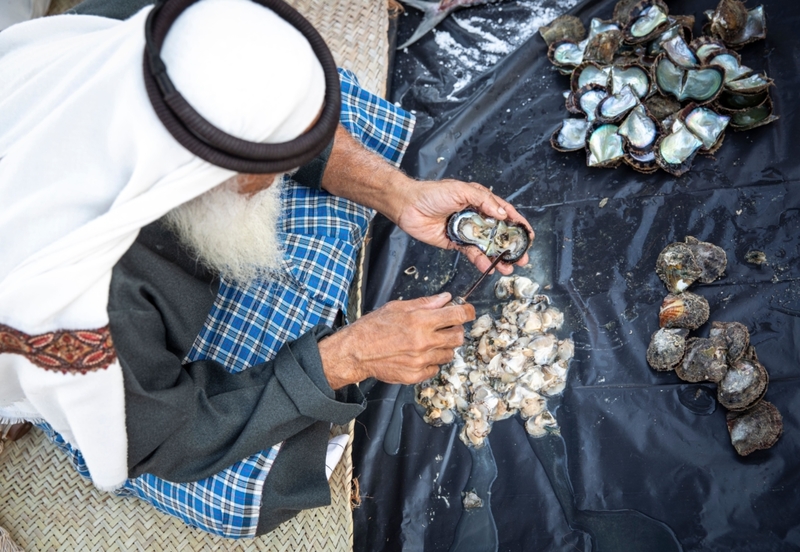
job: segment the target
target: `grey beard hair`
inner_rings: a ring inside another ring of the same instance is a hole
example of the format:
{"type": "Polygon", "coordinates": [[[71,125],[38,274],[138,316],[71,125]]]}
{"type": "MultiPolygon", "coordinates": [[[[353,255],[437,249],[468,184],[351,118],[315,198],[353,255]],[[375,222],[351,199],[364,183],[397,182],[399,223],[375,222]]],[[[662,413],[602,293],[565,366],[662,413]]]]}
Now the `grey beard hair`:
{"type": "Polygon", "coordinates": [[[242,285],[247,285],[258,279],[267,278],[280,268],[283,257],[283,249],[278,238],[278,223],[281,211],[281,183],[284,175],[278,175],[269,188],[250,196],[238,193],[238,175],[202,195],[170,211],[165,217],[166,224],[201,263],[227,280],[242,285]]]}

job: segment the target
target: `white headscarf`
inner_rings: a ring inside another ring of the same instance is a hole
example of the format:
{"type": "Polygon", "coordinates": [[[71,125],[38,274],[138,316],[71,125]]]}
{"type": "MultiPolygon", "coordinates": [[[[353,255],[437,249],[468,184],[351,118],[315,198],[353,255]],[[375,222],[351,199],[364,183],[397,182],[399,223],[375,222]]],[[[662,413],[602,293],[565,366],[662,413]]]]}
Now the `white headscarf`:
{"type": "MultiPolygon", "coordinates": [[[[124,22],[92,16],[64,15],[22,23],[0,33],[0,312],[0,325],[31,336],[66,330],[92,330],[108,326],[107,303],[112,268],[136,238],[140,228],[229,178],[234,172],[208,164],[181,147],[163,127],[149,104],[142,76],[145,20],[150,9],[146,8],[124,22]]],[[[324,81],[321,67],[303,36],[272,12],[248,0],[204,0],[185,10],[168,34],[161,52],[173,82],[198,112],[226,132],[252,141],[279,142],[299,136],[315,119],[323,103],[324,81]]],[[[122,376],[117,360],[106,368],[82,374],[49,371],[37,366],[24,354],[4,353],[0,355],[0,420],[44,419],[83,453],[95,484],[104,490],[123,485],[127,472],[122,376]]]]}

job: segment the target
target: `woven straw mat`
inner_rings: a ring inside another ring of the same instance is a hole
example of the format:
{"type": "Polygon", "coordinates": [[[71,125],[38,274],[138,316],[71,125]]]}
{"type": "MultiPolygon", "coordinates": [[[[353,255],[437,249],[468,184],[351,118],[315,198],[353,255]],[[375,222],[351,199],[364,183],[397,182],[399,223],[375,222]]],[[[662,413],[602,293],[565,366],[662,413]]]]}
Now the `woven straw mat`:
{"type": "MultiPolygon", "coordinates": [[[[17,442],[9,443],[0,457],[0,527],[4,527],[17,544],[27,551],[164,551],[231,551],[320,552],[352,550],[353,526],[350,500],[352,485],[352,422],[348,427],[333,426],[332,435],[349,433],[351,438],[341,461],[333,473],[330,481],[332,502],[330,506],[302,512],[267,535],[256,539],[236,540],[223,539],[189,527],[175,518],[160,513],[150,506],[134,498],[123,498],[99,491],[77,474],[63,455],[35,428],[17,442]]],[[[384,96],[388,59],[388,34],[387,0],[288,0],[311,21],[327,41],[339,66],[352,70],[357,75],[362,86],[384,96]]],[[[76,4],[76,0],[53,0],[49,14],[60,13],[76,4]]],[[[354,285],[349,312],[360,313],[360,285],[354,285]]],[[[361,282],[363,265],[359,269],[356,280],[361,282]]]]}

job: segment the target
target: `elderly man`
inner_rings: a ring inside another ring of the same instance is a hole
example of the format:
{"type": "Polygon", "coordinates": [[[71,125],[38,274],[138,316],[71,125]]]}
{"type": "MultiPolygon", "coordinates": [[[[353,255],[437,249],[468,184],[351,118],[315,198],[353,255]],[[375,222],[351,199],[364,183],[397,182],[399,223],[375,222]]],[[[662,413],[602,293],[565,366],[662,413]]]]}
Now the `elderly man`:
{"type": "MultiPolygon", "coordinates": [[[[443,232],[447,215],[472,205],[490,216],[524,221],[511,206],[479,185],[454,181],[416,182],[396,169],[414,123],[407,114],[359,88],[352,74],[341,72],[341,126],[331,122],[331,108],[338,119],[339,85],[317,35],[298,22],[293,11],[269,1],[274,11],[248,0],[169,1],[159,12],[136,2],[87,2],[77,10],[107,17],[68,15],[16,25],[0,34],[0,272],[0,420],[35,420],[98,488],[136,495],[187,523],[229,538],[263,534],[301,510],[330,501],[326,477],[339,457],[328,440],[330,423],[346,423],[364,409],[357,383],[371,377],[387,382],[414,383],[432,376],[464,338],[462,324],[475,317],[471,305],[448,306],[449,294],[391,303],[339,329],[358,250],[374,208],[415,238],[436,246],[454,248],[443,232]]],[[[490,261],[474,248],[463,251],[480,270],[490,261]]]]}

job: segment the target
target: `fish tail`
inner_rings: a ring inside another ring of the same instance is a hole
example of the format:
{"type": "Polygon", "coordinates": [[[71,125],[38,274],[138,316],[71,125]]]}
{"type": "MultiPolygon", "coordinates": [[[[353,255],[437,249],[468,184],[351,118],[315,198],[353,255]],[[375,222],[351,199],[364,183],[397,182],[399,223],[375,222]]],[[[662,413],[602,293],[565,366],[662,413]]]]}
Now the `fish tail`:
{"type": "Polygon", "coordinates": [[[411,37],[403,44],[397,47],[398,51],[414,43],[431,30],[448,15],[456,6],[449,7],[444,10],[440,10],[440,2],[428,2],[421,0],[403,0],[404,3],[425,13],[422,21],[411,37]]]}

